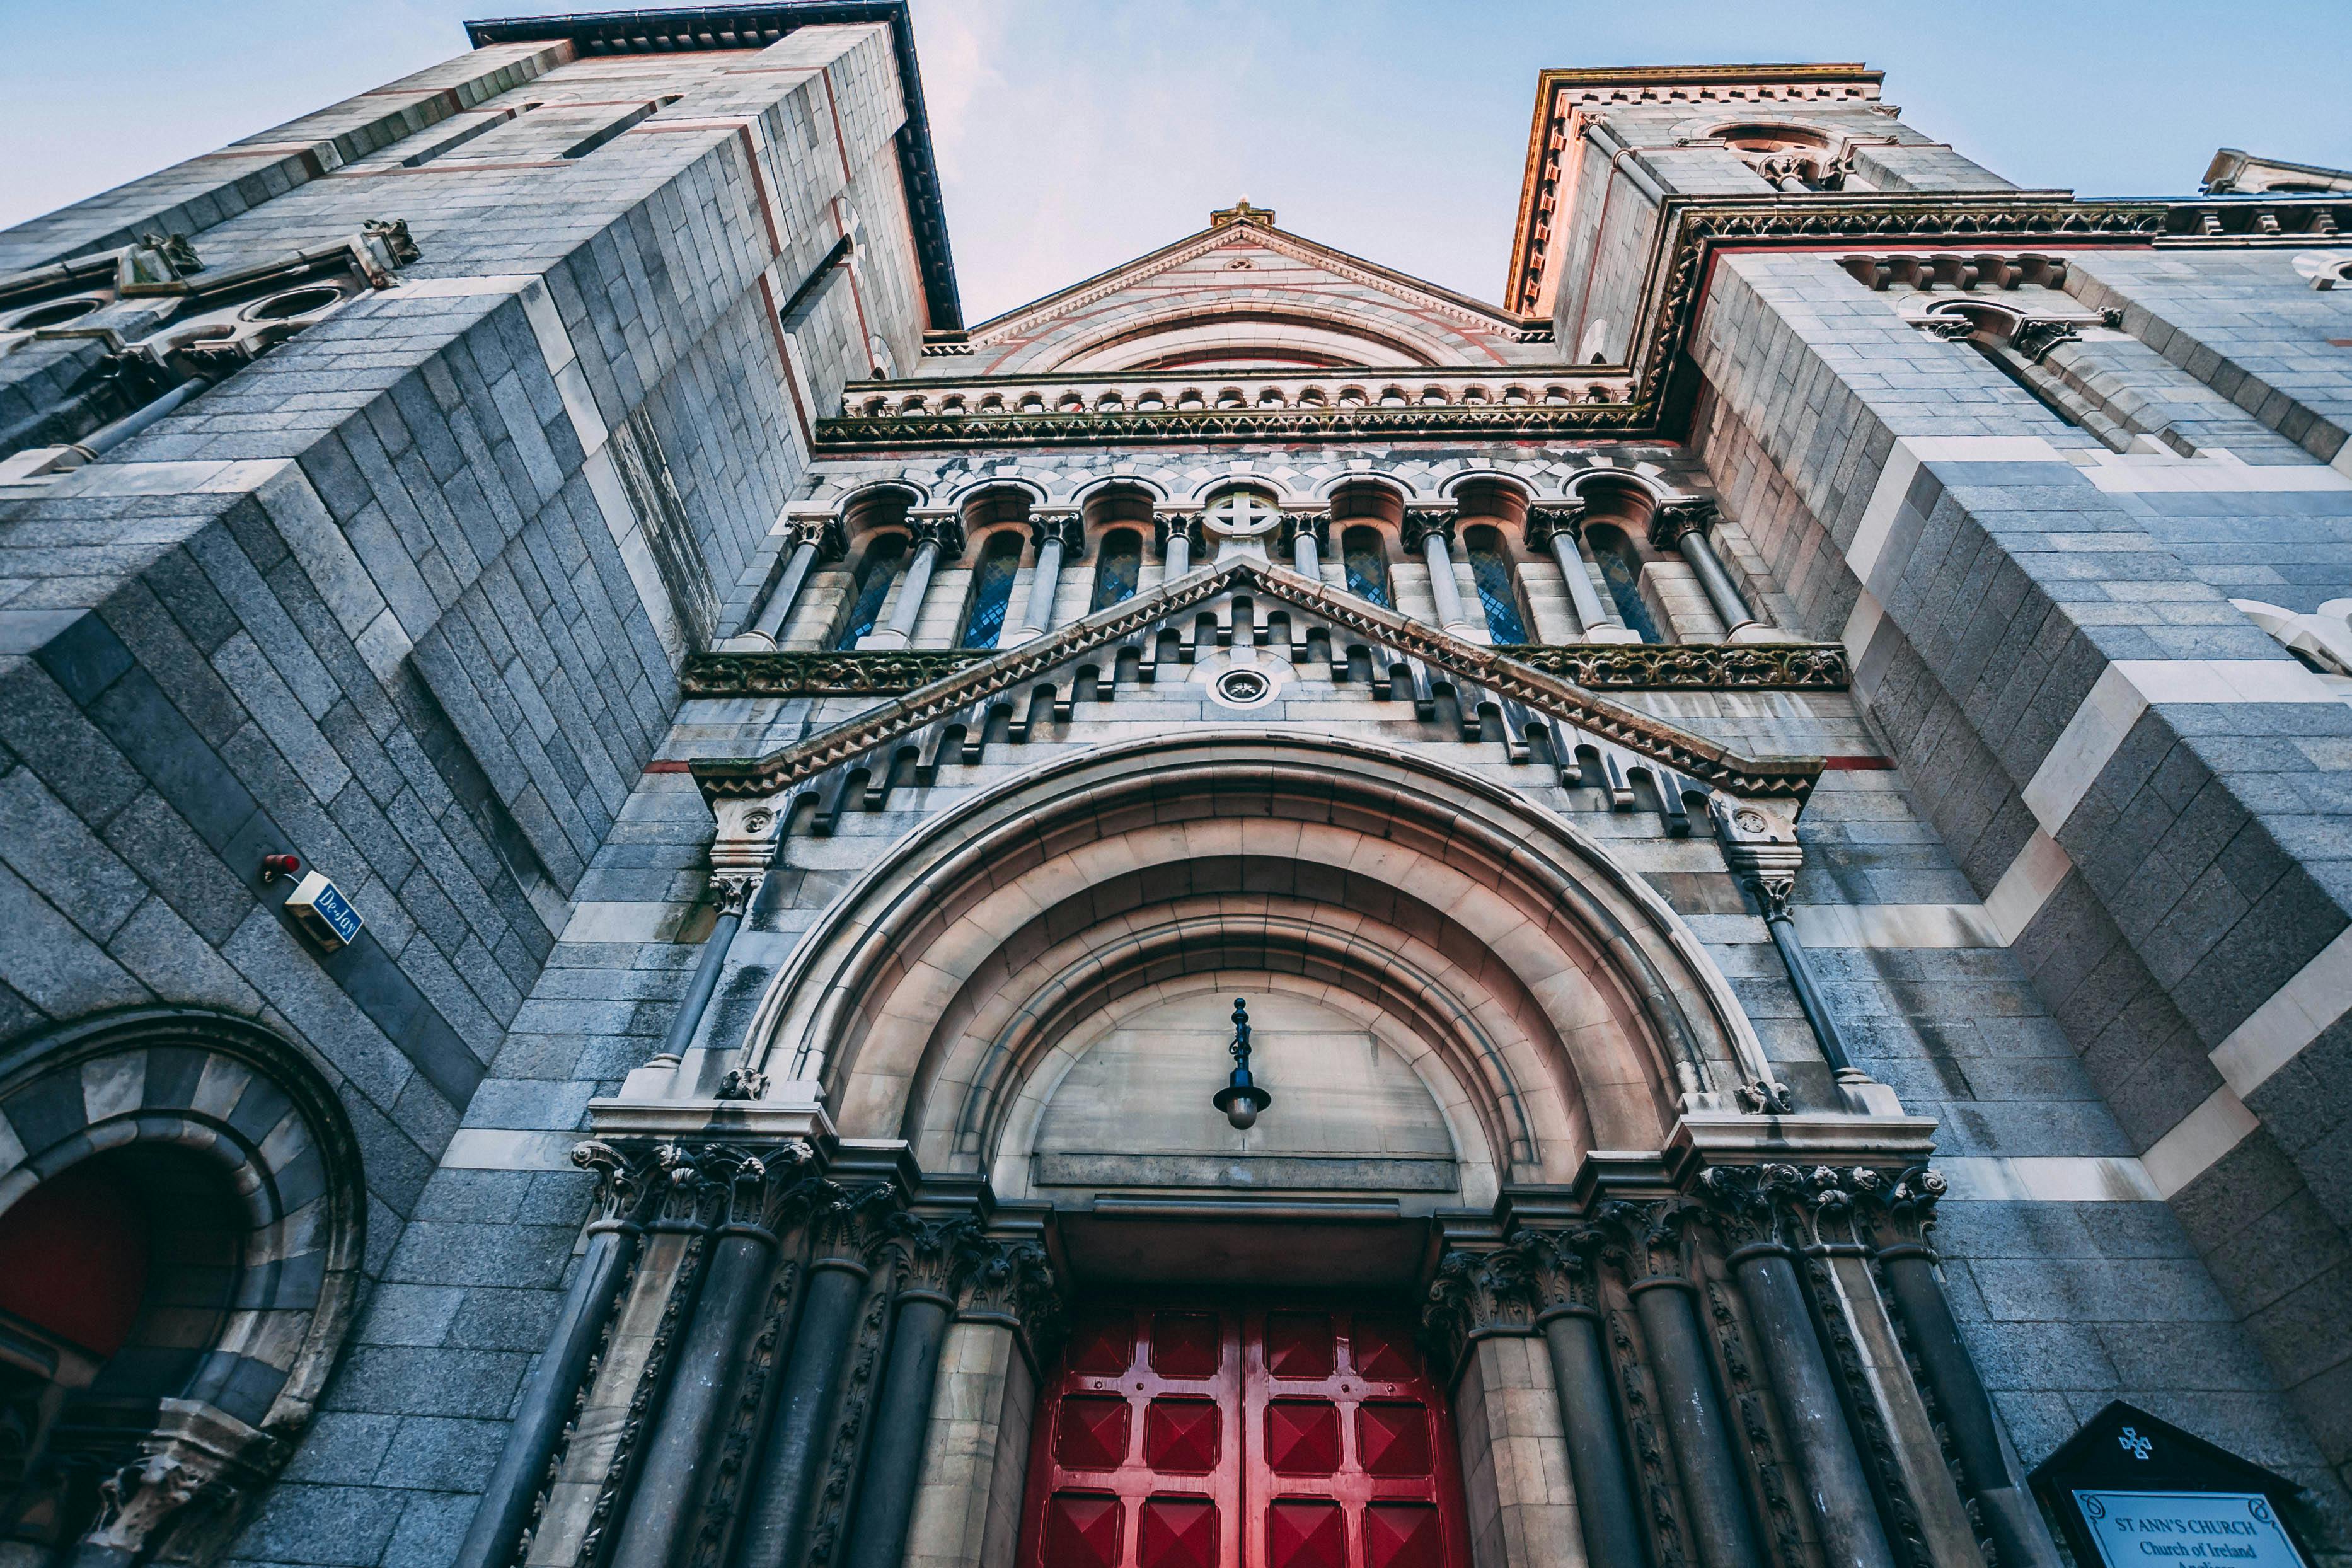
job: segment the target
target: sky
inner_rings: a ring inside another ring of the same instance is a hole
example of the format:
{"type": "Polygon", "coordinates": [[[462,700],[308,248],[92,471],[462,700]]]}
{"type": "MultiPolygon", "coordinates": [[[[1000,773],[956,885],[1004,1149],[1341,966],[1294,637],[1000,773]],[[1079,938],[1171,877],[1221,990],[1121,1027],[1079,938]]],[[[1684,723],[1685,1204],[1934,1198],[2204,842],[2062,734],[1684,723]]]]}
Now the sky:
{"type": "MultiPolygon", "coordinates": [[[[2352,168],[2352,2],[2338,0],[2193,5],[2186,0],[1973,0],[1969,5],[1675,0],[914,0],[916,35],[967,321],[979,321],[1204,226],[1210,211],[1246,195],[1293,231],[1485,300],[1500,295],[1539,68],[1764,60],[1862,60],[1886,72],[1885,93],[1910,123],[2021,184],[2104,195],[2189,195],[2217,146],[2352,168]]],[[[0,226],[26,218],[463,52],[465,17],[595,8],[588,0],[0,0],[0,226]]]]}

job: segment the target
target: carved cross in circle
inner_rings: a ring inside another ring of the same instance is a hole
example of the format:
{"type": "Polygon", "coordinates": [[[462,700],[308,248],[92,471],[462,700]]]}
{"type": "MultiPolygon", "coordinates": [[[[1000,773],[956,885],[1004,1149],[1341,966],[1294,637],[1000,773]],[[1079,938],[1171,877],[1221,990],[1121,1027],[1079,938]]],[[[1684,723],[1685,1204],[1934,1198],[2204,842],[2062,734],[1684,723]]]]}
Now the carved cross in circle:
{"type": "Polygon", "coordinates": [[[1234,491],[1213,503],[1203,512],[1203,521],[1210,531],[1222,537],[1236,539],[1255,539],[1272,532],[1281,520],[1281,511],[1260,496],[1250,491],[1234,491]]]}

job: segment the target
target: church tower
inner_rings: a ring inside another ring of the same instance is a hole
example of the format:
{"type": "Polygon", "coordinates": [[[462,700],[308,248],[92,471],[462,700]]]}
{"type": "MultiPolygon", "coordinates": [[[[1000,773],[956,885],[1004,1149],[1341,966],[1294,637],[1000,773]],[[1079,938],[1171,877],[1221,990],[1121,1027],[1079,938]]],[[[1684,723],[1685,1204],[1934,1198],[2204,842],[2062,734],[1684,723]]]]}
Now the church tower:
{"type": "Polygon", "coordinates": [[[1545,70],[1500,304],[1328,247],[1244,197],[1131,262],[982,322],[964,321],[903,0],[772,2],[480,22],[453,61],[0,234],[0,1564],[535,1568],[2090,1568],[2163,1537],[2267,1564],[2344,1560],[2352,1312],[2338,1060],[2352,1027],[2352,416],[2334,355],[2352,338],[2352,175],[2225,152],[2198,197],[2105,202],[2015,188],[1905,121],[1859,64],[1545,70]]]}

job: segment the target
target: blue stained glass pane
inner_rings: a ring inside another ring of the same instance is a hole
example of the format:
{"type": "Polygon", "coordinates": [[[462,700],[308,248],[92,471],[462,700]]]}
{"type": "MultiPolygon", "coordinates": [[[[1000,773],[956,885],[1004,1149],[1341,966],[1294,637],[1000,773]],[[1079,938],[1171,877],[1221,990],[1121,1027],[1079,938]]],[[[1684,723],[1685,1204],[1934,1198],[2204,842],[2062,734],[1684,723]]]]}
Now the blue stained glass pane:
{"type": "Polygon", "coordinates": [[[1644,643],[1665,642],[1641,595],[1632,567],[1616,550],[1598,547],[1593,552],[1610,595],[1625,625],[1638,633],[1644,643]]]}
{"type": "Polygon", "coordinates": [[[1380,607],[1392,609],[1384,557],[1376,536],[1368,531],[1353,531],[1343,536],[1343,563],[1349,592],[1380,607]]]}
{"type": "Polygon", "coordinates": [[[857,589],[842,631],[834,647],[838,650],[854,649],[860,639],[873,632],[897,573],[904,549],[903,541],[886,539],[871,546],[860,572],[857,589]]]}
{"type": "Polygon", "coordinates": [[[1496,645],[1520,645],[1527,641],[1526,628],[1517,605],[1509,563],[1498,550],[1489,545],[1474,546],[1468,552],[1473,574],[1491,637],[1496,645]]]}
{"type": "Polygon", "coordinates": [[[1017,574],[1020,552],[1016,550],[992,551],[984,556],[976,573],[971,607],[961,642],[968,648],[992,648],[996,647],[1006,619],[1010,595],[1017,574]]]}
{"type": "Polygon", "coordinates": [[[1106,540],[1098,554],[1090,609],[1098,611],[1126,600],[1136,593],[1141,562],[1140,536],[1129,531],[1121,531],[1106,540]]]}

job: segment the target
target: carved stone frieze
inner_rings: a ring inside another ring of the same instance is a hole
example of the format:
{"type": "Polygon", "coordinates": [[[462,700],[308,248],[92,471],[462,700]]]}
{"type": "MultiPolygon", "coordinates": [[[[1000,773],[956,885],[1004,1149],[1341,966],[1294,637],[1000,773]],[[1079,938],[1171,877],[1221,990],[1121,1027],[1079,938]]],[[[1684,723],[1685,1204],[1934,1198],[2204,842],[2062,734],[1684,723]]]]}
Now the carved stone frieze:
{"type": "MultiPolygon", "coordinates": [[[[1838,644],[1778,643],[1683,645],[1634,644],[1511,645],[1494,649],[1496,655],[1589,688],[1602,689],[1844,689],[1851,675],[1847,651],[1838,644]]],[[[688,697],[719,698],[903,694],[986,661],[992,656],[985,650],[928,649],[884,651],[787,650],[697,654],[689,658],[680,684],[688,697]]]]}

